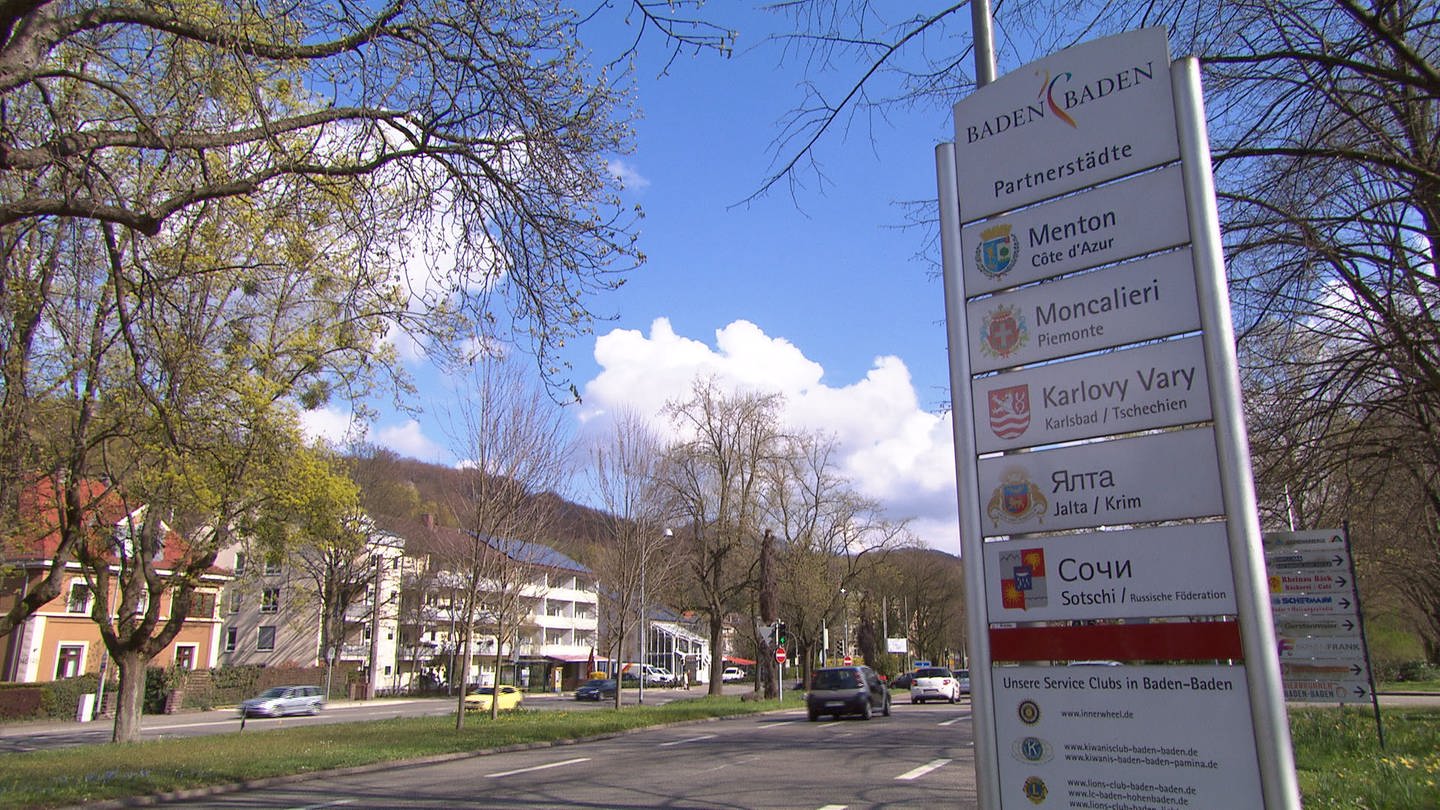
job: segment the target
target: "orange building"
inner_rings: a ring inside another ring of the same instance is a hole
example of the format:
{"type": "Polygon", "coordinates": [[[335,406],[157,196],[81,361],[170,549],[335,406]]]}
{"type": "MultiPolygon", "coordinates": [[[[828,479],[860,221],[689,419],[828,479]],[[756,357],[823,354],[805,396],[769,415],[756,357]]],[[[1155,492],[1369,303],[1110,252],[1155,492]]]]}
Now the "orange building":
{"type": "MultiPolygon", "coordinates": [[[[106,653],[97,624],[90,617],[94,596],[78,563],[69,562],[61,579],[61,592],[0,640],[0,679],[13,682],[49,681],[102,671],[106,664],[106,653]]],[[[25,493],[21,510],[35,540],[18,542],[4,564],[4,576],[0,578],[0,611],[7,610],[49,575],[60,540],[54,485],[48,479],[25,493]]],[[[195,592],[189,617],[175,639],[152,661],[152,666],[208,668],[218,663],[222,625],[217,613],[218,594],[230,577],[219,569],[210,569],[195,592]]],[[[104,483],[86,481],[82,487],[96,525],[115,527],[109,541],[122,556],[130,528],[140,518],[134,513],[127,513],[104,483]]],[[[169,559],[183,545],[173,533],[166,540],[166,553],[157,567],[162,578],[170,574],[169,559]]],[[[121,562],[112,565],[110,605],[118,603],[115,581],[121,562]]],[[[170,596],[167,590],[162,596],[160,622],[169,618],[170,596]]]]}

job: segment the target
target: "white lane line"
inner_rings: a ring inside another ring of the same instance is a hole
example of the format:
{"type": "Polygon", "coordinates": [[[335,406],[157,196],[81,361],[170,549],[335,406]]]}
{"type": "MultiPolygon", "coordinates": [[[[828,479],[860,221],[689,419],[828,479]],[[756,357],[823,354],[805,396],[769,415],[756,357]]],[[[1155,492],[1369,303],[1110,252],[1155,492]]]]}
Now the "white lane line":
{"type": "Polygon", "coordinates": [[[354,799],[343,799],[334,801],[297,807],[291,810],[319,810],[319,808],[325,808],[345,805],[353,803],[354,799]]]}
{"type": "Polygon", "coordinates": [[[702,741],[715,738],[717,734],[706,734],[684,739],[662,743],[657,747],[668,747],[688,743],[702,741]]]}
{"type": "Polygon", "coordinates": [[[951,759],[938,759],[896,777],[897,782],[903,780],[908,781],[917,779],[933,771],[946,765],[952,761],[951,759]]]}
{"type": "Polygon", "coordinates": [[[766,730],[781,727],[792,724],[798,721],[788,720],[784,721],[772,722],[764,725],[756,726],[757,730],[766,730]]]}
{"type": "Polygon", "coordinates": [[[819,808],[816,810],[845,810],[849,805],[827,805],[819,808]]]}
{"type": "Polygon", "coordinates": [[[578,758],[508,771],[487,774],[484,778],[497,778],[543,770],[558,767],[586,762],[591,759],[587,757],[585,758],[578,758]]]}
{"type": "Polygon", "coordinates": [[[964,720],[970,719],[970,715],[964,715],[942,722],[938,724],[941,727],[949,726],[964,720]]]}

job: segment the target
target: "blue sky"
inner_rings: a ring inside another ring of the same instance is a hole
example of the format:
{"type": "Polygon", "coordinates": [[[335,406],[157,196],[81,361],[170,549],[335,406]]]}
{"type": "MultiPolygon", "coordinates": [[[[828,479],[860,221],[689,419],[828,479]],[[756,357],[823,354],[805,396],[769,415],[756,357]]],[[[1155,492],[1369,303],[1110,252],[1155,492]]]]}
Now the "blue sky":
{"type": "MultiPolygon", "coordinates": [[[[831,131],[819,148],[826,183],[809,176],[793,197],[784,184],[752,203],[745,203],[770,173],[779,120],[800,100],[801,65],[780,63],[778,48],[764,43],[766,31],[784,22],[769,15],[721,10],[715,4],[705,10],[741,31],[733,58],[682,55],[661,78],[662,54],[651,51],[638,60],[635,151],[616,157],[615,169],[626,179],[626,199],[644,207],[640,244],[649,260],[619,291],[593,302],[595,312],[616,317],[595,325],[595,336],[570,346],[573,378],[585,401],[568,409],[575,424],[593,428],[621,406],[652,414],[668,399],[683,397],[697,373],[784,393],[791,424],[835,435],[845,450],[845,464],[860,492],[881,501],[893,519],[911,519],[916,536],[933,547],[959,553],[949,419],[938,411],[948,396],[942,293],[929,265],[915,258],[929,236],[904,224],[897,202],[934,199],[934,144],[949,138],[949,111],[923,110],[867,128],[831,131]]],[[[386,412],[370,430],[370,440],[410,457],[443,464],[456,463],[436,406],[449,396],[426,368],[416,366],[427,412],[415,418],[386,412]]],[[[854,74],[831,75],[840,88],[854,74]]]]}

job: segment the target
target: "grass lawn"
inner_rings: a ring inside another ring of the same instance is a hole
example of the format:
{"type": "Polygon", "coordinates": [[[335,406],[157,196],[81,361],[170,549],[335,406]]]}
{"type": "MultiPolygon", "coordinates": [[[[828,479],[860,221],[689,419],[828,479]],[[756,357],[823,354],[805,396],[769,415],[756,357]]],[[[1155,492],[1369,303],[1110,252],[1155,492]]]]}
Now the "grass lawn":
{"type": "Polygon", "coordinates": [[[1291,709],[1290,716],[1298,778],[1305,810],[1342,808],[1349,810],[1433,810],[1440,807],[1440,709],[1381,709],[1381,721],[1387,743],[1383,750],[1379,744],[1373,710],[1369,707],[1291,709]]]}
{"type": "MultiPolygon", "coordinates": [[[[487,717],[468,716],[464,730],[455,732],[453,718],[412,718],[362,723],[307,726],[121,745],[101,745],[0,756],[0,806],[11,808],[49,808],[99,800],[160,793],[261,778],[549,741],[605,735],[658,724],[753,713],[778,708],[777,702],[743,702],[735,697],[707,697],[655,706],[630,706],[622,711],[521,711],[492,721],[487,717]]],[[[1304,708],[1291,709],[1291,723],[1299,781],[1306,810],[1435,810],[1440,801],[1440,709],[1387,709],[1382,711],[1387,747],[1380,749],[1370,708],[1304,708]]],[[[787,692],[786,705],[799,705],[804,696],[787,692]]]]}

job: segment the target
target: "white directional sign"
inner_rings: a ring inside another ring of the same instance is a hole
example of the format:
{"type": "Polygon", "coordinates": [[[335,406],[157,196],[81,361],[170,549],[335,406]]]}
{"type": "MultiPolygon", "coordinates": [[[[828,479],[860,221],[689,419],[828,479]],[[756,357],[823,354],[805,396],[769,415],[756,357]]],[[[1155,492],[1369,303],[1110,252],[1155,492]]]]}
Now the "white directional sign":
{"type": "Polygon", "coordinates": [[[962,221],[969,221],[1100,183],[1179,158],[1170,78],[1168,42],[1164,29],[1152,28],[1126,34],[1126,47],[1117,49],[1109,39],[1080,44],[1003,76],[954,105],[956,164],[962,221]]]}
{"type": "Polygon", "coordinates": [[[1154,617],[1228,615],[1235,611],[1233,581],[1224,523],[1206,523],[986,544],[987,597],[992,621],[1006,622],[1124,618],[1141,614],[1154,617]]]}
{"type": "Polygon", "coordinates": [[[1200,324],[1190,249],[1183,249],[1121,265],[975,300],[967,304],[968,318],[975,337],[970,344],[972,370],[977,373],[1027,364],[1197,330],[1200,324]]]}
{"type": "Polygon", "coordinates": [[[967,293],[977,295],[1118,261],[1186,243],[1189,237],[1179,166],[1171,166],[1070,196],[972,224],[962,229],[962,242],[966,249],[964,269],[967,293]]]}
{"type": "Polygon", "coordinates": [[[975,382],[973,404],[978,452],[986,453],[1209,420],[1211,414],[1203,347],[1199,338],[1191,337],[985,377],[975,382]]]}
{"type": "Polygon", "coordinates": [[[1206,428],[1142,436],[1017,455],[981,459],[977,466],[983,512],[982,531],[987,536],[1213,516],[1223,513],[1213,429],[1206,428]]]}
{"type": "Polygon", "coordinates": [[[1366,702],[1373,701],[1367,644],[1361,631],[1361,615],[1349,549],[1343,533],[1332,531],[1269,533],[1262,538],[1285,697],[1291,701],[1366,702]]]}

